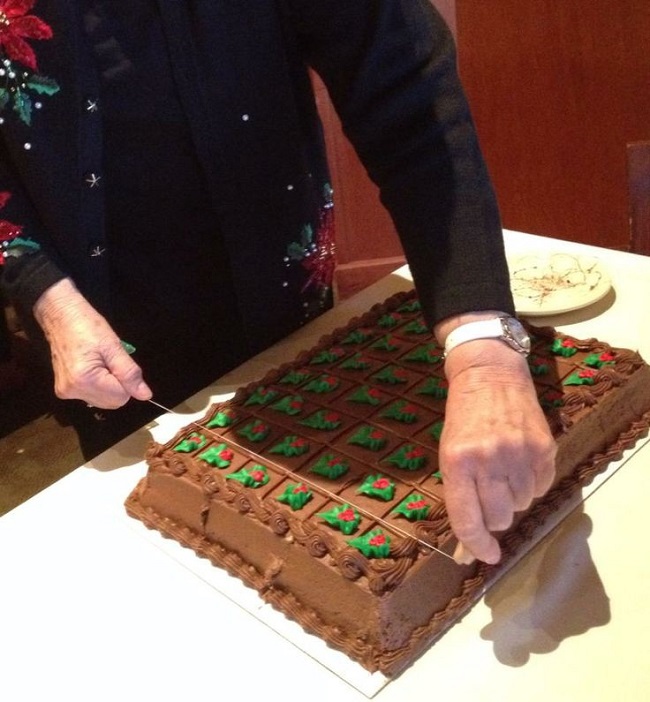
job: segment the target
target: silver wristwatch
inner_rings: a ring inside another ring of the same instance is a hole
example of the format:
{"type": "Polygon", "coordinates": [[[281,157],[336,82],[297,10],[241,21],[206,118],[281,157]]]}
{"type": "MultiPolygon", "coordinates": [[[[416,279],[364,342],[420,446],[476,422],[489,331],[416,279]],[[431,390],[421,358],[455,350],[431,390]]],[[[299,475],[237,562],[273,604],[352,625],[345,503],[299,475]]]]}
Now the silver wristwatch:
{"type": "Polygon", "coordinates": [[[448,334],[445,344],[445,358],[453,348],[472,340],[493,338],[501,340],[526,357],[530,353],[531,345],[530,338],[523,324],[516,318],[509,316],[502,316],[490,319],[471,322],[461,325],[448,334]]]}

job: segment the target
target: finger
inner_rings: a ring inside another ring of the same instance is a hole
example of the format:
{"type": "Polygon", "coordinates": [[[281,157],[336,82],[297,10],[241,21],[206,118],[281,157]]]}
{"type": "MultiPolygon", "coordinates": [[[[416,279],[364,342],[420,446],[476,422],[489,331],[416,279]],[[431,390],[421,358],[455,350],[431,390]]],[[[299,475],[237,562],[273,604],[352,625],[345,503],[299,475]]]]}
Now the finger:
{"type": "Polygon", "coordinates": [[[513,498],[513,503],[514,511],[521,511],[529,507],[534,497],[537,483],[537,476],[535,470],[527,468],[521,462],[508,471],[507,479],[513,498]]]}
{"type": "Polygon", "coordinates": [[[152,396],[152,391],[144,380],[142,370],[140,367],[121,346],[116,348],[115,352],[107,361],[107,367],[109,371],[120,384],[123,389],[129,396],[139,400],[149,400],[152,396]]]}
{"type": "Polygon", "coordinates": [[[511,525],[515,509],[515,499],[507,475],[483,477],[477,478],[477,490],[486,529],[490,531],[503,531],[511,525]]]}
{"type": "Polygon", "coordinates": [[[501,556],[499,544],[487,528],[483,518],[483,514],[475,483],[471,480],[450,480],[445,481],[445,502],[451,527],[458,540],[478,559],[487,563],[497,563],[501,556]]]}

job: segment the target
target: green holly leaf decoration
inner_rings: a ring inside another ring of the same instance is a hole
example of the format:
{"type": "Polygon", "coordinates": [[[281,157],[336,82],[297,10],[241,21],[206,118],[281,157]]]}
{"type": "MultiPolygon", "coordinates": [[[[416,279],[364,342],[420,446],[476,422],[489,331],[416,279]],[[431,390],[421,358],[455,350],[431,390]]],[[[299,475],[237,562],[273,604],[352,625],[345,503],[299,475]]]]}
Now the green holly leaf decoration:
{"type": "Polygon", "coordinates": [[[372,364],[362,353],[358,352],[348,359],[343,362],[340,366],[341,369],[350,370],[366,370],[370,368],[372,364]]]}
{"type": "Polygon", "coordinates": [[[399,400],[392,403],[381,413],[381,417],[388,419],[393,419],[404,424],[412,424],[418,421],[417,408],[407,401],[399,400]]]}
{"type": "Polygon", "coordinates": [[[315,365],[319,365],[338,362],[345,354],[344,348],[334,347],[329,349],[320,351],[311,359],[310,364],[315,365]]]}
{"type": "Polygon", "coordinates": [[[430,333],[429,329],[425,323],[421,320],[417,319],[412,321],[406,325],[403,329],[404,332],[411,335],[422,335],[430,333]]]}
{"type": "Polygon", "coordinates": [[[428,461],[428,457],[423,447],[412,444],[407,444],[400,448],[385,460],[389,463],[401,469],[410,471],[422,468],[428,461]]]}
{"type": "Polygon", "coordinates": [[[306,453],[311,449],[306,439],[293,435],[285,437],[280,443],[272,447],[269,451],[273,454],[283,455],[287,457],[293,457],[302,455],[306,453]]]}
{"type": "Polygon", "coordinates": [[[292,385],[296,386],[301,384],[312,376],[308,371],[301,371],[293,370],[288,373],[279,381],[281,384],[292,385]]]}
{"type": "Polygon", "coordinates": [[[444,426],[444,422],[445,421],[441,420],[436,422],[430,427],[429,432],[430,436],[437,441],[441,441],[440,440],[444,426]]]}
{"type": "Polygon", "coordinates": [[[379,405],[381,401],[381,392],[377,389],[367,385],[364,385],[358,389],[352,394],[346,398],[346,401],[361,404],[367,404],[373,406],[379,405]]]}
{"type": "Polygon", "coordinates": [[[436,399],[447,399],[449,384],[447,380],[439,377],[429,377],[421,387],[416,392],[416,394],[430,396],[436,399]]]}
{"type": "Polygon", "coordinates": [[[294,416],[301,413],[304,405],[304,399],[299,395],[288,395],[271,405],[271,409],[286,414],[290,416],[294,416]]]}
{"type": "Polygon", "coordinates": [[[190,453],[203,448],[209,441],[203,435],[193,431],[189,436],[180,441],[173,449],[174,451],[186,453],[190,453]]]}
{"type": "Polygon", "coordinates": [[[371,345],[371,348],[375,350],[389,351],[395,351],[399,349],[401,345],[400,342],[390,335],[385,335],[371,345]]]}
{"type": "Polygon", "coordinates": [[[421,494],[413,494],[406,497],[393,511],[395,513],[404,517],[410,521],[416,521],[426,519],[430,508],[430,504],[426,500],[421,494]]]}
{"type": "Polygon", "coordinates": [[[604,351],[606,352],[591,354],[584,359],[584,364],[589,367],[599,369],[607,365],[615,365],[616,354],[611,351],[604,351]]]}
{"type": "Polygon", "coordinates": [[[556,338],[551,345],[551,351],[555,354],[567,358],[575,355],[578,351],[573,340],[569,339],[564,339],[556,338]]]}
{"type": "Polygon", "coordinates": [[[390,537],[380,529],[375,529],[362,536],[352,539],[347,542],[361,552],[365,556],[369,558],[388,558],[390,551],[390,537]]]}
{"type": "Polygon", "coordinates": [[[339,530],[346,535],[351,535],[357,530],[361,521],[361,517],[356,508],[346,503],[335,507],[327,512],[322,512],[317,515],[323,519],[333,527],[339,530]]]}
{"type": "Polygon", "coordinates": [[[348,472],[349,468],[349,463],[344,458],[339,457],[332,453],[323,454],[311,467],[310,471],[314,473],[328,478],[334,480],[348,472]]]}
{"type": "Polygon", "coordinates": [[[283,493],[276,498],[279,502],[289,505],[293,511],[301,510],[313,497],[312,492],[302,483],[298,483],[296,484],[289,484],[283,493]]]}
{"type": "Polygon", "coordinates": [[[226,468],[230,466],[234,457],[234,452],[224,442],[217,445],[210,447],[198,456],[198,458],[203,460],[212,466],[221,469],[226,468]]]}
{"type": "Polygon", "coordinates": [[[261,386],[256,388],[252,395],[246,400],[245,404],[246,406],[255,405],[260,405],[264,406],[275,400],[279,396],[279,392],[270,388],[261,386]]]}
{"type": "Polygon", "coordinates": [[[372,376],[375,381],[391,385],[403,384],[407,382],[408,378],[406,371],[398,366],[391,365],[386,367],[379,372],[372,376]]]}
{"type": "Polygon", "coordinates": [[[225,475],[226,479],[236,480],[246,487],[257,488],[264,486],[269,482],[270,478],[266,467],[260,464],[255,464],[249,468],[244,467],[239,471],[225,475]]]}
{"type": "Polygon", "coordinates": [[[230,409],[226,408],[227,409],[218,410],[212,418],[208,422],[206,425],[207,428],[225,428],[231,426],[235,420],[234,412],[230,409]]]}
{"type": "Polygon", "coordinates": [[[413,363],[424,363],[432,365],[440,362],[443,358],[443,352],[436,344],[431,343],[416,347],[413,351],[404,357],[404,360],[413,363]]]}
{"type": "Polygon", "coordinates": [[[382,449],[386,446],[388,440],[384,432],[374,427],[367,425],[363,425],[348,439],[347,443],[353,445],[357,445],[373,451],[378,451],[382,449]]]}
{"type": "Polygon", "coordinates": [[[384,500],[389,501],[393,499],[395,491],[395,483],[388,478],[380,474],[367,476],[362,485],[357,489],[357,493],[384,500]]]}
{"type": "Polygon", "coordinates": [[[265,440],[271,431],[269,425],[259,420],[253,420],[237,431],[238,435],[244,437],[253,442],[259,442],[265,440]]]}
{"type": "Polygon", "coordinates": [[[341,342],[344,345],[351,345],[363,343],[369,339],[372,335],[372,330],[365,328],[359,328],[349,333],[341,342]]]}
{"type": "Polygon", "coordinates": [[[302,425],[312,428],[325,431],[330,431],[337,428],[341,425],[341,418],[339,414],[330,410],[319,410],[305,419],[298,422],[302,425]]]}
{"type": "Polygon", "coordinates": [[[313,392],[319,394],[325,394],[335,390],[340,386],[340,381],[332,375],[323,374],[308,383],[305,387],[305,391],[313,392]]]}
{"type": "Polygon", "coordinates": [[[395,327],[402,321],[402,317],[398,312],[392,312],[382,315],[378,321],[378,325],[383,328],[390,329],[395,327]]]}
{"type": "Polygon", "coordinates": [[[581,369],[571,374],[563,381],[563,385],[594,385],[597,371],[593,369],[581,369]]]}

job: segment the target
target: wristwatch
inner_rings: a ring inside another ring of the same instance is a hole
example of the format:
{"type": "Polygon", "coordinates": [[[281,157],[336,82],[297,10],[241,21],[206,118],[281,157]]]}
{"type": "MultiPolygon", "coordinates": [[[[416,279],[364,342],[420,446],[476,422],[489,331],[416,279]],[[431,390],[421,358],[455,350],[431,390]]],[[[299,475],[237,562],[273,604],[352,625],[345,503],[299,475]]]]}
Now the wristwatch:
{"type": "Polygon", "coordinates": [[[516,318],[509,316],[501,316],[495,318],[471,322],[461,325],[448,334],[445,344],[445,358],[453,348],[472,340],[493,338],[501,340],[516,351],[526,356],[530,353],[531,345],[530,338],[523,324],[516,318]]]}

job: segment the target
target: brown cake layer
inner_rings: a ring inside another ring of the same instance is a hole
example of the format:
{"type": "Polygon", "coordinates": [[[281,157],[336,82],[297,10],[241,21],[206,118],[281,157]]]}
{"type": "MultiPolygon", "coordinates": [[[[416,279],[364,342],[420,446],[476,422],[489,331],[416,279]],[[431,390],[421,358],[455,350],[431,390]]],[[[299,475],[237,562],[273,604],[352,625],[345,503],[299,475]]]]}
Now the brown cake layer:
{"type": "Polygon", "coordinates": [[[445,383],[442,352],[424,326],[414,292],[398,294],[319,342],[317,347],[237,392],[232,400],[212,406],[203,419],[183,429],[165,445],[153,444],[147,452],[148,472],[126,501],[127,512],[241,578],[280,611],[369,669],[396,676],[471,606],[552,511],[646,433],[650,422],[650,369],[637,353],[594,340],[577,340],[547,328],[531,328],[533,347],[530,363],[538,393],[558,445],[557,476],[551,491],[524,513],[500,540],[505,554],[500,564],[459,566],[450,557],[456,545],[445,511],[444,488],[437,469],[438,437],[444,423],[445,383]],[[340,527],[349,527],[354,515],[354,531],[345,534],[340,527]]]}

